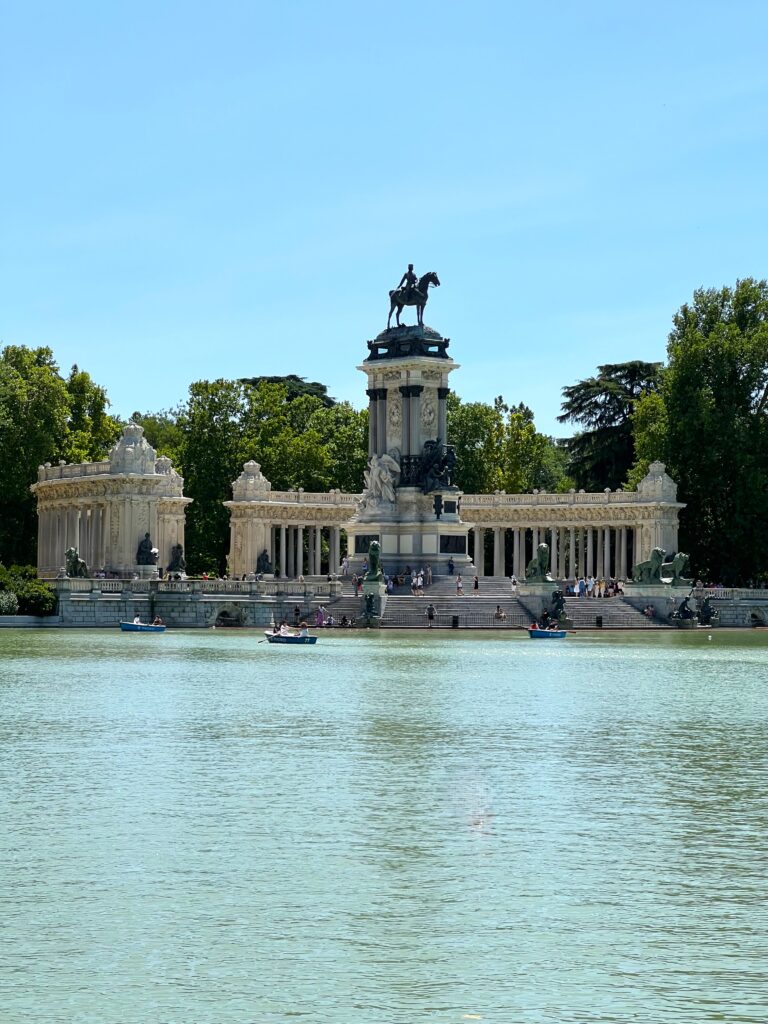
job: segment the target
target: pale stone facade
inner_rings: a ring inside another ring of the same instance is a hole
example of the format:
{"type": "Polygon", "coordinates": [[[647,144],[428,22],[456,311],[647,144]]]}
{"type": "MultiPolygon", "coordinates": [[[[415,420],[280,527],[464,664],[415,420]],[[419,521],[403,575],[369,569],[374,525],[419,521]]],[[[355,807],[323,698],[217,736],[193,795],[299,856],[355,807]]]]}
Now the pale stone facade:
{"type": "Polygon", "coordinates": [[[55,577],[63,565],[66,548],[75,547],[91,571],[126,573],[134,571],[138,546],[147,532],[158,551],[158,565],[167,566],[174,544],[184,544],[184,509],[191,499],[183,497],[183,480],[165,457],[159,458],[143,436],[143,427],[132,423],[124,428],[123,433],[105,461],[92,463],[45,465],[38,468],[38,480],[31,488],[38,500],[38,574],[42,577],[55,577]]]}
{"type": "Polygon", "coordinates": [[[636,491],[621,491],[517,494],[465,495],[461,503],[462,517],[474,532],[474,560],[479,574],[504,575],[505,567],[521,579],[540,542],[550,546],[551,575],[562,579],[585,575],[626,579],[637,562],[647,559],[652,548],[660,547],[669,552],[677,552],[678,514],[683,505],[677,501],[677,488],[661,463],[653,463],[636,491]],[[485,533],[492,530],[493,540],[489,567],[477,553],[485,550],[485,533]]]}
{"type": "Polygon", "coordinates": [[[677,488],[661,463],[654,463],[636,491],[465,495],[448,483],[428,479],[426,470],[432,451],[446,452],[449,376],[459,366],[448,355],[449,340],[430,328],[403,327],[385,331],[368,343],[369,355],[358,369],[366,374],[369,403],[369,461],[362,495],[273,492],[257,463],[247,463],[233,487],[233,501],[226,503],[231,515],[230,571],[238,576],[254,573],[259,554],[266,550],[270,562],[284,578],[337,572],[343,552],[353,570],[360,571],[371,541],[378,540],[385,565],[390,572],[428,563],[439,574],[452,559],[457,572],[499,576],[512,572],[522,580],[540,542],[550,545],[550,573],[560,580],[582,575],[627,578],[633,565],[647,558],[653,547],[677,551],[678,515],[677,488]],[[492,544],[486,545],[487,531],[492,531],[492,544]],[[347,536],[342,553],[341,529],[347,536]]]}
{"type": "Polygon", "coordinates": [[[245,463],[243,473],[233,484],[233,500],[225,503],[230,513],[230,541],[229,572],[238,577],[255,573],[258,556],[266,549],[270,563],[283,578],[297,578],[302,575],[318,575],[337,572],[343,554],[341,530],[348,522],[361,496],[334,491],[323,493],[306,492],[302,489],[294,491],[273,491],[261,473],[257,463],[245,463]],[[257,486],[253,480],[254,470],[255,466],[262,481],[257,486]]]}
{"type": "MultiPolygon", "coordinates": [[[[672,552],[677,550],[678,514],[683,505],[676,500],[676,486],[660,463],[654,463],[635,491],[471,495],[460,496],[461,520],[456,516],[456,532],[473,537],[472,561],[479,575],[504,575],[508,570],[524,580],[526,563],[533,557],[539,542],[550,546],[552,576],[563,579],[584,575],[627,578],[633,565],[647,558],[654,546],[672,552]],[[485,549],[486,531],[492,531],[493,541],[488,563],[477,556],[485,549]]],[[[381,540],[384,565],[394,570],[402,561],[438,563],[429,552],[392,551],[392,542],[385,546],[388,535],[403,536],[411,528],[407,519],[398,525],[379,516],[376,531],[353,514],[363,496],[336,492],[312,494],[301,491],[272,492],[267,485],[261,492],[251,490],[247,499],[238,484],[242,477],[232,486],[239,499],[226,503],[231,515],[230,570],[238,576],[254,572],[257,555],[266,547],[271,561],[285,578],[337,571],[343,553],[353,554],[353,538],[368,528],[367,537],[381,540]],[[346,534],[348,547],[342,550],[341,530],[346,534]],[[327,556],[321,557],[323,537],[327,556]]],[[[430,510],[424,505],[425,525],[430,510]]]]}

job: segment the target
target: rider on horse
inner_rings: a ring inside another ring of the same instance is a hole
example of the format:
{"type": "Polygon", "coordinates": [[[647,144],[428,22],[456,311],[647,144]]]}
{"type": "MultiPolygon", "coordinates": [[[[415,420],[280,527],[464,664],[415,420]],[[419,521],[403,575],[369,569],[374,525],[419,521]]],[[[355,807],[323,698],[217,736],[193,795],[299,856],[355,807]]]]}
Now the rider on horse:
{"type": "Polygon", "coordinates": [[[418,277],[413,270],[413,264],[409,264],[407,270],[399,283],[398,288],[402,288],[405,284],[405,289],[402,296],[404,304],[409,304],[418,283],[418,277]]]}

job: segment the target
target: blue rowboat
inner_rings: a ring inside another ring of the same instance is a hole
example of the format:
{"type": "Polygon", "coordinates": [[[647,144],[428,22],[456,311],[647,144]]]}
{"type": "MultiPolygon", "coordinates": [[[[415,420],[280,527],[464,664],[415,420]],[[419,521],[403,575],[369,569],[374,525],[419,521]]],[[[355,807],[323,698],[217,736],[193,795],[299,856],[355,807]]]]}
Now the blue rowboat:
{"type": "Polygon", "coordinates": [[[160,633],[165,632],[167,626],[130,622],[125,622],[121,621],[119,624],[121,631],[138,632],[147,632],[160,633]]]}
{"type": "Polygon", "coordinates": [[[527,630],[531,639],[564,639],[567,635],[567,630],[546,630],[530,628],[527,630]]]}
{"type": "Polygon", "coordinates": [[[288,644],[311,645],[317,643],[317,636],[302,636],[289,634],[269,633],[265,633],[265,637],[270,644],[288,644]]]}

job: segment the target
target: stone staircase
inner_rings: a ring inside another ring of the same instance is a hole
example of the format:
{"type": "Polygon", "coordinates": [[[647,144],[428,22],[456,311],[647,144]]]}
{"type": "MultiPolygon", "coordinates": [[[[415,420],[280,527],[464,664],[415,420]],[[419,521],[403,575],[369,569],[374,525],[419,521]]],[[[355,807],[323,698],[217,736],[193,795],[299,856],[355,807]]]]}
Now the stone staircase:
{"type": "Polygon", "coordinates": [[[573,622],[574,629],[654,629],[671,628],[669,623],[655,618],[650,620],[637,608],[621,597],[591,599],[587,598],[566,597],[566,613],[573,622]],[[602,625],[597,625],[600,618],[602,625]]]}
{"type": "MultiPolygon", "coordinates": [[[[498,629],[527,627],[541,611],[541,598],[526,594],[524,585],[514,594],[508,577],[481,577],[478,597],[473,596],[472,577],[463,577],[464,597],[456,596],[456,577],[440,576],[434,578],[432,586],[425,588],[423,597],[413,597],[408,586],[397,588],[387,599],[382,628],[427,628],[426,607],[431,601],[436,607],[435,628],[491,628],[498,629]],[[506,614],[506,621],[494,618],[498,604],[506,614]]],[[[670,628],[669,623],[654,619],[650,620],[623,598],[594,599],[567,597],[566,611],[576,629],[651,629],[670,628]]],[[[354,594],[351,580],[344,580],[342,596],[326,604],[338,624],[344,614],[352,620],[362,613],[362,599],[354,594]]]]}

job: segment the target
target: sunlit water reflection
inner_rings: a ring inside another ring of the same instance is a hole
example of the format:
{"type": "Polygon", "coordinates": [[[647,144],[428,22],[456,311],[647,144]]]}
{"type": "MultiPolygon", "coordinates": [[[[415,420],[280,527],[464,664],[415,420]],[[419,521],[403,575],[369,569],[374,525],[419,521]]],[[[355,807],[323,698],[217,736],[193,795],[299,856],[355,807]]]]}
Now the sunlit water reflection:
{"type": "Polygon", "coordinates": [[[0,1021],[219,1024],[299,1020],[345,1024],[480,1020],[504,1023],[765,1021],[768,1017],[766,874],[768,859],[768,638],[726,632],[568,638],[567,642],[534,643],[521,634],[334,634],[312,648],[273,648],[244,632],[141,634],[0,631],[0,869],[3,943],[0,952],[0,1021]]]}

